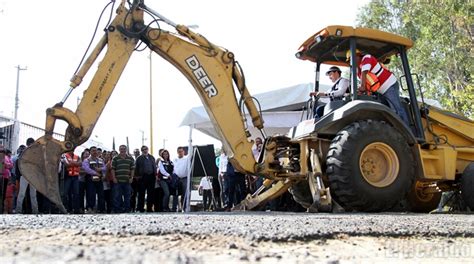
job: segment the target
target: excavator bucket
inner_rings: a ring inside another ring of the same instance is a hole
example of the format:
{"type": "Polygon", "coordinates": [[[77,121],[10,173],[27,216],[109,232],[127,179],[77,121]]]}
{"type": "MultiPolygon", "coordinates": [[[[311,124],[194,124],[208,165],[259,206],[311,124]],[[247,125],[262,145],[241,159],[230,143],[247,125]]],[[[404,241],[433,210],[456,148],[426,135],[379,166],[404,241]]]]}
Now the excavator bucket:
{"type": "Polygon", "coordinates": [[[23,152],[19,161],[19,168],[22,175],[33,187],[48,198],[51,202],[55,203],[62,212],[66,214],[66,210],[62,203],[59,190],[59,184],[58,171],[59,161],[63,150],[61,142],[49,136],[43,136],[26,149],[23,152]]]}

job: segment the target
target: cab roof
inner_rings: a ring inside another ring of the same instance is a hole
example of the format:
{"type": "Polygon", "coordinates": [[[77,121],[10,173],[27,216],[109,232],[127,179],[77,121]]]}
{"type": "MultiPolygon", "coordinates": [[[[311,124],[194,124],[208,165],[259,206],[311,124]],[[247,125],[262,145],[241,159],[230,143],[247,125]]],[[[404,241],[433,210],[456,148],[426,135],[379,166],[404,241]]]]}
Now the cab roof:
{"type": "Polygon", "coordinates": [[[368,53],[374,56],[380,61],[384,61],[393,55],[398,54],[401,48],[408,49],[412,47],[413,43],[410,39],[394,34],[374,29],[364,28],[356,28],[348,26],[332,25],[324,28],[313,35],[302,44],[296,54],[297,58],[314,62],[344,66],[348,66],[346,59],[346,53],[350,46],[350,40],[353,36],[356,40],[356,47],[363,53],[368,53]]]}

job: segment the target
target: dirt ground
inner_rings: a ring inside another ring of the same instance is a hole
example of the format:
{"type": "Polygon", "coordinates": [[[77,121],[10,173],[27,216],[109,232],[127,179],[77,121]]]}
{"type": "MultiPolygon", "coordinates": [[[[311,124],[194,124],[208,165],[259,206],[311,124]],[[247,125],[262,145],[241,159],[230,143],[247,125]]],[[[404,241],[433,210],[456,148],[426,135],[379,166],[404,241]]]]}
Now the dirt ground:
{"type": "MultiPolygon", "coordinates": [[[[399,233],[393,236],[392,230],[387,230],[387,236],[384,232],[374,231],[359,235],[347,234],[342,230],[316,235],[317,231],[306,236],[291,236],[292,231],[275,229],[280,234],[276,236],[270,235],[257,236],[245,235],[248,228],[243,228],[241,232],[229,232],[212,229],[206,230],[200,223],[201,230],[194,232],[181,229],[176,232],[165,227],[151,232],[134,231],[131,225],[123,225],[123,220],[130,221],[148,219],[154,217],[116,216],[118,229],[109,228],[109,222],[103,220],[109,217],[98,218],[77,216],[77,220],[87,225],[93,224],[95,228],[81,228],[80,224],[60,227],[51,219],[39,217],[40,221],[26,218],[21,219],[21,224],[3,224],[0,229],[0,263],[221,263],[378,263],[382,262],[393,263],[472,263],[474,256],[474,237],[470,235],[471,230],[467,230],[466,235],[457,232],[450,235],[435,233],[417,232],[399,233]],[[33,221],[36,225],[32,228],[28,228],[24,221],[33,221]]],[[[167,218],[177,221],[192,219],[201,220],[209,216],[201,215],[184,217],[171,215],[167,218]]],[[[287,221],[289,216],[285,215],[281,219],[277,214],[271,218],[263,217],[263,220],[287,221]]],[[[215,221],[222,221],[224,227],[230,218],[226,215],[222,219],[215,217],[215,221]]],[[[300,216],[296,214],[294,226],[298,228],[300,216]]],[[[352,220],[363,222],[359,216],[352,220]]],[[[243,216],[235,215],[236,222],[243,216]]],[[[192,222],[182,226],[194,226],[192,222]]],[[[338,215],[334,220],[345,216],[338,215]]],[[[16,219],[11,216],[8,221],[16,219]]],[[[76,219],[69,217],[65,220],[76,219]]]]}
{"type": "Polygon", "coordinates": [[[59,263],[63,262],[74,263],[255,263],[356,263],[369,262],[376,263],[385,262],[442,263],[448,260],[459,262],[472,263],[474,256],[474,238],[465,238],[459,239],[406,237],[402,238],[376,237],[354,237],[341,235],[333,239],[322,239],[303,241],[250,241],[240,237],[216,235],[185,235],[181,234],[152,236],[146,235],[99,235],[89,234],[59,229],[54,230],[23,230],[9,231],[3,230],[0,234],[2,241],[0,263],[59,263]]]}

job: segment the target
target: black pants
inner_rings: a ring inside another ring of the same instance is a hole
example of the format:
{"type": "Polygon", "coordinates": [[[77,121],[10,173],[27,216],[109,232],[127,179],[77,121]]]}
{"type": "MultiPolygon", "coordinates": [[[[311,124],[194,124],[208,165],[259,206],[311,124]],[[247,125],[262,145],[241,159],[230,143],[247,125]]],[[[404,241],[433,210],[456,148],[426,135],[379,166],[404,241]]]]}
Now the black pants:
{"type": "Polygon", "coordinates": [[[79,183],[78,176],[66,176],[64,182],[64,195],[63,202],[65,205],[68,212],[73,213],[78,213],[79,211],[79,183]]]}
{"type": "Polygon", "coordinates": [[[0,214],[3,214],[4,210],[4,204],[6,197],[6,192],[8,184],[8,179],[4,178],[1,175],[0,178],[1,176],[0,182],[1,180],[1,188],[0,192],[1,198],[0,210],[0,214]]]}
{"type": "Polygon", "coordinates": [[[212,189],[214,197],[213,205],[215,210],[219,208],[222,208],[221,195],[220,196],[221,189],[218,176],[214,176],[212,179],[212,189]]]}
{"type": "Polygon", "coordinates": [[[46,214],[50,214],[52,209],[52,205],[49,199],[41,193],[37,191],[36,195],[38,204],[38,209],[40,213],[46,214]]]}
{"type": "Polygon", "coordinates": [[[187,177],[183,177],[185,178],[179,178],[179,183],[178,185],[181,192],[181,204],[183,211],[186,209],[188,199],[186,199],[187,185],[187,177]]]}
{"type": "Polygon", "coordinates": [[[106,213],[110,213],[113,211],[114,207],[113,198],[113,183],[111,183],[110,189],[104,191],[105,209],[106,213]]]}
{"type": "Polygon", "coordinates": [[[313,117],[316,118],[321,118],[324,114],[324,105],[320,106],[318,106],[313,109],[313,117]]]}
{"type": "Polygon", "coordinates": [[[141,180],[139,181],[138,182],[138,198],[137,211],[143,212],[145,211],[144,207],[145,201],[145,192],[146,194],[146,198],[147,212],[153,212],[154,194],[154,188],[156,179],[154,174],[149,174],[151,175],[143,175],[141,180]]]}
{"type": "Polygon", "coordinates": [[[228,178],[229,178],[229,203],[227,204],[227,208],[231,208],[239,203],[244,199],[247,193],[246,192],[245,175],[241,173],[237,172],[234,173],[236,174],[230,174],[228,178]]]}
{"type": "Polygon", "coordinates": [[[165,180],[161,180],[160,183],[161,188],[163,196],[162,197],[162,208],[164,212],[169,212],[170,210],[169,204],[170,196],[170,188],[168,182],[165,180]]]}
{"type": "Polygon", "coordinates": [[[154,203],[153,207],[155,212],[163,212],[163,199],[164,193],[162,188],[160,187],[158,187],[154,189],[154,203]]]}
{"type": "Polygon", "coordinates": [[[212,190],[204,190],[202,191],[203,199],[203,209],[204,211],[209,210],[210,206],[212,202],[212,190]]]}
{"type": "Polygon", "coordinates": [[[85,181],[79,181],[79,207],[80,211],[84,212],[85,206],[84,204],[85,200],[86,189],[86,185],[85,181]]]}
{"type": "Polygon", "coordinates": [[[142,180],[140,179],[134,178],[131,184],[132,194],[131,192],[130,208],[132,212],[138,211],[137,210],[137,200],[139,188],[139,182],[142,180]]]}

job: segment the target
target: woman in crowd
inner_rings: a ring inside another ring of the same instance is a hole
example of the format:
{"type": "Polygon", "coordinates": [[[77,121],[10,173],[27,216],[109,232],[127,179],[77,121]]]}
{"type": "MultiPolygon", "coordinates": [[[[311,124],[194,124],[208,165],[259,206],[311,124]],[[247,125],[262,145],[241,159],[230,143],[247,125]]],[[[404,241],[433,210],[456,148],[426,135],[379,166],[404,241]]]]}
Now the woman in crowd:
{"type": "MultiPolygon", "coordinates": [[[[158,174],[160,178],[160,184],[163,191],[163,212],[170,212],[169,206],[169,202],[170,194],[176,196],[176,186],[173,186],[172,181],[172,176],[174,167],[173,163],[170,159],[169,152],[165,149],[160,152],[161,158],[158,165],[158,174]]],[[[177,197],[173,198],[177,200],[177,197]]]]}
{"type": "Polygon", "coordinates": [[[11,171],[9,171],[13,168],[13,164],[10,157],[11,156],[11,152],[4,148],[3,145],[0,145],[0,173],[1,177],[0,182],[0,194],[1,198],[0,203],[0,213],[3,213],[4,209],[4,204],[7,197],[6,196],[7,187],[11,176],[11,171]]]}
{"type": "MultiPolygon", "coordinates": [[[[85,178],[85,176],[86,174],[84,170],[81,165],[80,169],[79,178],[79,204],[80,212],[83,213],[85,208],[84,204],[86,187],[85,178]]],[[[86,159],[90,156],[90,153],[88,149],[85,149],[81,154],[81,159],[79,160],[83,161],[86,159]]]]}
{"type": "Polygon", "coordinates": [[[104,152],[103,153],[103,158],[107,168],[105,176],[103,179],[104,193],[105,205],[106,209],[106,213],[111,213],[113,210],[113,204],[114,204],[112,191],[113,187],[113,182],[111,173],[112,167],[113,152],[110,152],[106,151],[104,152]]]}

